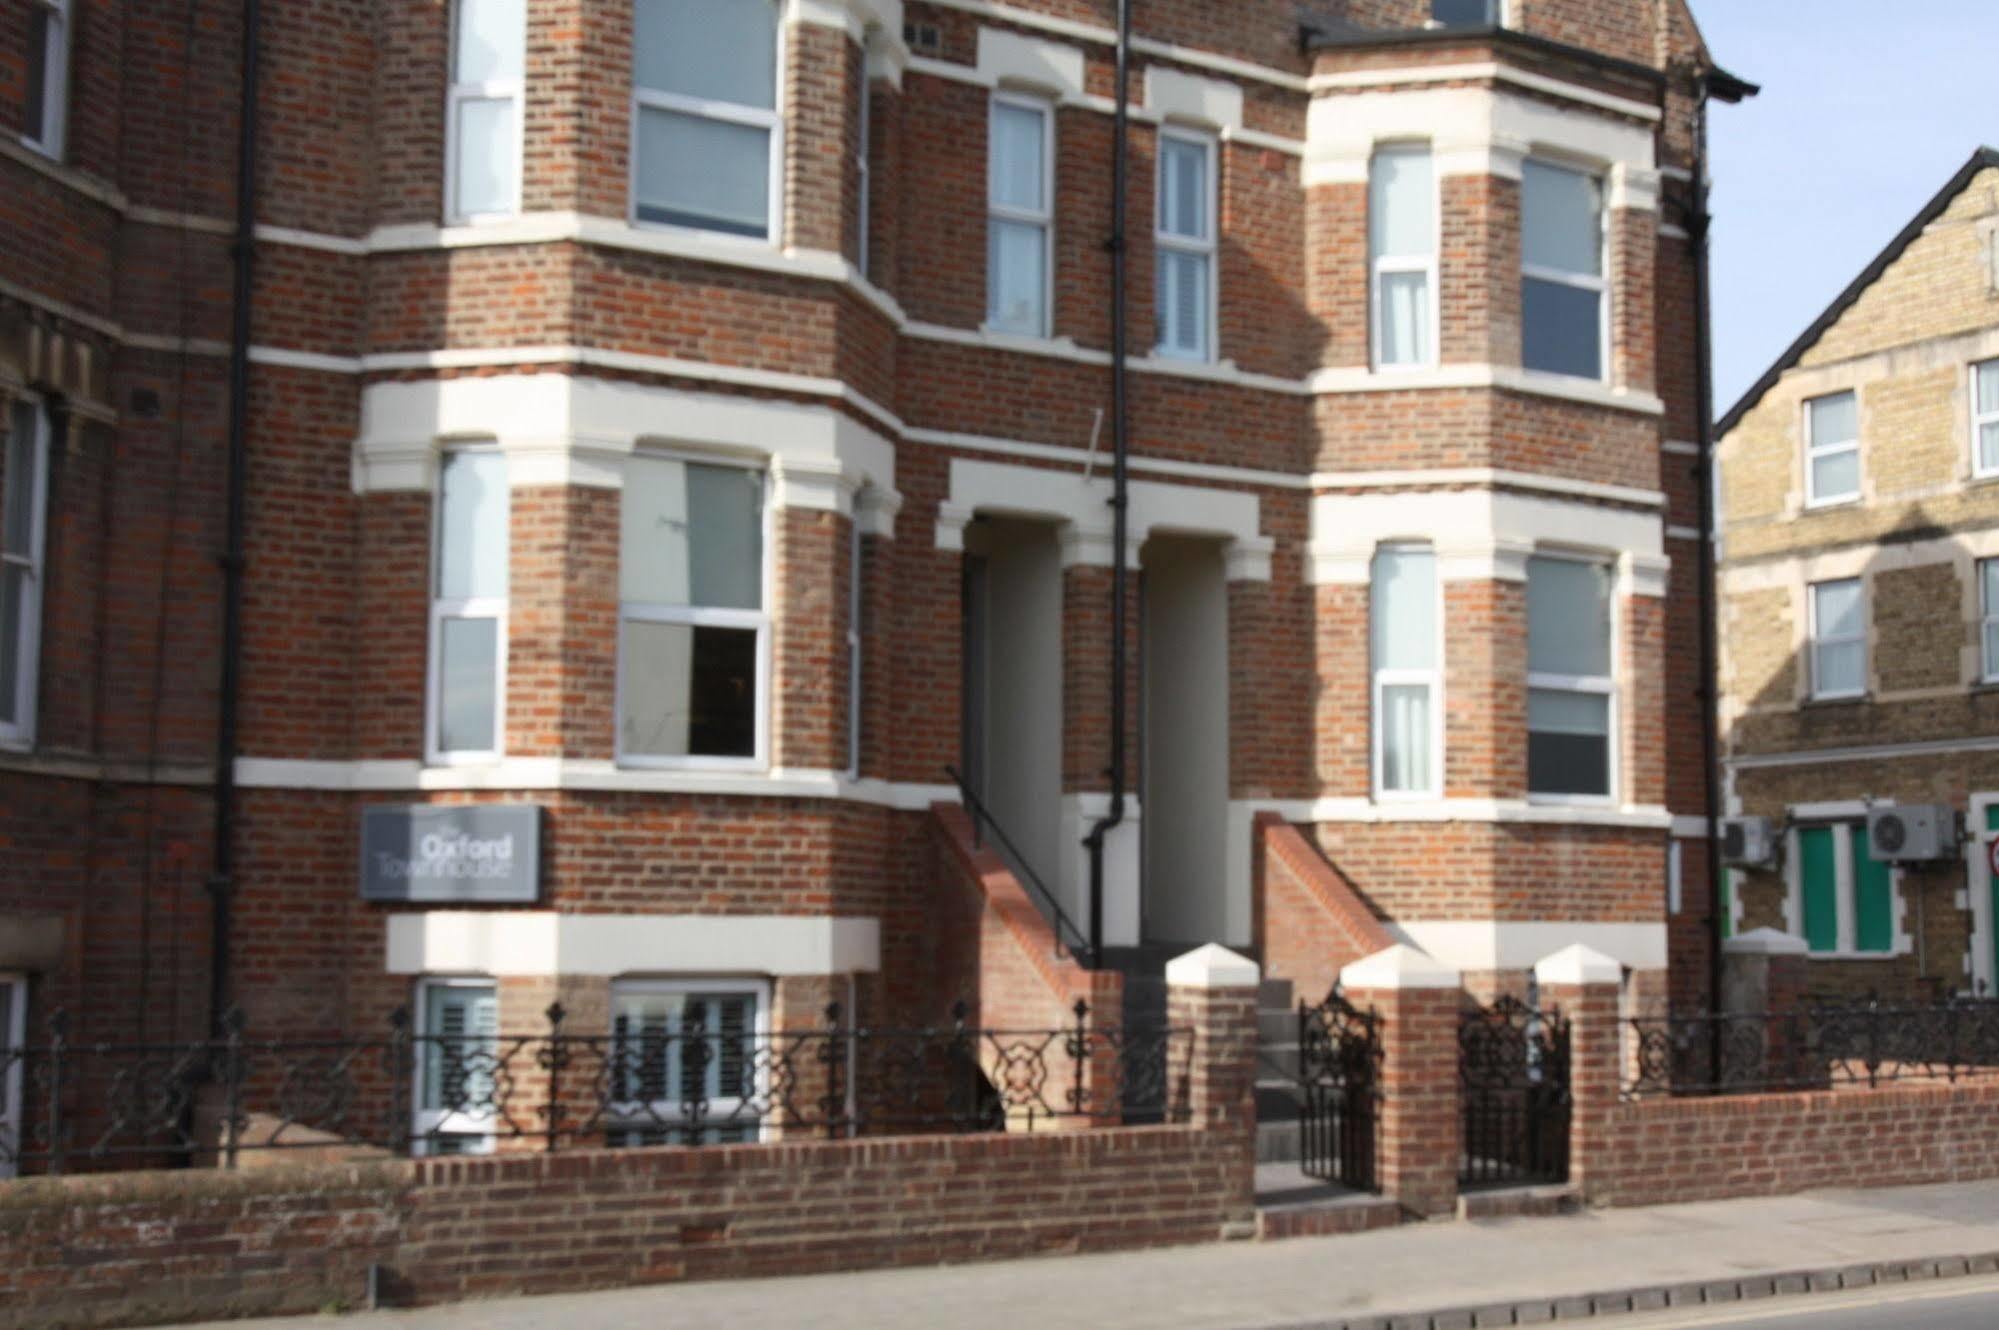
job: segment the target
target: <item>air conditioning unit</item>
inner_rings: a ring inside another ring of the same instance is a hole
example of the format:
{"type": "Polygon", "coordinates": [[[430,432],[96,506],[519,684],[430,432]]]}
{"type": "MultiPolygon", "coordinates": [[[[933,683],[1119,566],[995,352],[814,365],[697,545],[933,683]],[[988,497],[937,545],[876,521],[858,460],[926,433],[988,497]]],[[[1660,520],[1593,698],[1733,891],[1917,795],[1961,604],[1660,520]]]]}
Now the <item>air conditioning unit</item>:
{"type": "Polygon", "coordinates": [[[1870,858],[1879,862],[1900,863],[1937,861],[1954,857],[1958,848],[1958,822],[1955,810],[1947,805],[1884,805],[1870,808],[1867,818],[1870,858]]]}
{"type": "Polygon", "coordinates": [[[1721,854],[1725,866],[1755,869],[1773,867],[1777,861],[1779,843],[1776,831],[1770,818],[1747,816],[1724,818],[1721,827],[1721,854]]]}

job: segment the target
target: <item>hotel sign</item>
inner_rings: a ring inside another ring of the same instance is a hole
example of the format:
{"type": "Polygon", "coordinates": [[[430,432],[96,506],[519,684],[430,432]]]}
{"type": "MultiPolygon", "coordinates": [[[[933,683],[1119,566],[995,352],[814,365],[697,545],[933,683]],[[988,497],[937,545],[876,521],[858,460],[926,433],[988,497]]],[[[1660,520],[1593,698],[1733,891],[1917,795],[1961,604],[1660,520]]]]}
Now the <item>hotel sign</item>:
{"type": "Polygon", "coordinates": [[[363,811],[360,875],[361,898],[368,900],[425,903],[453,902],[534,903],[539,895],[541,808],[535,805],[399,805],[366,807],[363,811]]]}

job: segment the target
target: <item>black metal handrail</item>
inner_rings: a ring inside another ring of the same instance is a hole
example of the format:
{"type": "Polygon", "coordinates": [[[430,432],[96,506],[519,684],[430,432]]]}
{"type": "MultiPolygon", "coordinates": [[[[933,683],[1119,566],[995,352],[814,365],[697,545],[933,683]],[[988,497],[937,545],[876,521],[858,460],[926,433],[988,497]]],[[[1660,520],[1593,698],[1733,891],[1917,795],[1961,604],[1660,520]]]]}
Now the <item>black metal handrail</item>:
{"type": "Polygon", "coordinates": [[[951,777],[972,820],[975,846],[984,845],[984,829],[989,829],[1010,862],[1010,866],[1052,914],[1059,947],[1064,947],[1087,969],[1098,969],[1098,960],[1088,939],[1063,908],[1059,900],[1038,875],[1006,833],[1004,828],[973,792],[966,778],[953,766],[947,765],[944,770],[951,777]]]}

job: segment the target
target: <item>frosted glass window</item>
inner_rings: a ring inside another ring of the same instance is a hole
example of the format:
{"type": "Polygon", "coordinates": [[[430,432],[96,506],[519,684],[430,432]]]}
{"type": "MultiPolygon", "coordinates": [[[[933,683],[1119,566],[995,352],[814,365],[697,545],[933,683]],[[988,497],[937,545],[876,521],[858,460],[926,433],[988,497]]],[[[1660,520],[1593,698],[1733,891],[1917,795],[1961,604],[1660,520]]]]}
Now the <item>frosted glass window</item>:
{"type": "Polygon", "coordinates": [[[1978,562],[1981,610],[1982,677],[1985,682],[1999,681],[1999,558],[1989,558],[1978,562]]]}
{"type": "Polygon", "coordinates": [[[1856,393],[1845,392],[1808,400],[1806,404],[1806,454],[1807,502],[1814,505],[1858,498],[1860,490],[1859,422],[1856,393]]]}
{"type": "Polygon", "coordinates": [[[1589,173],[1530,159],[1522,167],[1522,358],[1526,369],[1592,379],[1604,377],[1608,287],[1605,277],[1605,219],[1601,181],[1589,173]]]}
{"type": "Polygon", "coordinates": [[[1375,365],[1384,368],[1419,366],[1434,363],[1434,303],[1438,277],[1436,200],[1433,161],[1427,146],[1385,147],[1376,153],[1370,165],[1369,230],[1375,365]]]}
{"type": "Polygon", "coordinates": [[[624,487],[620,566],[619,751],[625,761],[656,765],[688,762],[754,763],[762,753],[767,615],[764,606],[764,477],[760,471],[641,454],[628,462],[624,487]]]}
{"type": "Polygon", "coordinates": [[[1213,357],[1216,250],[1215,146],[1212,139],[1176,130],[1162,130],[1159,137],[1159,174],[1155,241],[1157,246],[1156,313],[1158,354],[1203,361],[1213,357]]]}
{"type": "Polygon", "coordinates": [[[27,747],[33,743],[37,694],[50,422],[40,403],[17,397],[5,421],[4,449],[0,449],[0,550],[0,742],[12,747],[27,747]]]}
{"type": "Polygon", "coordinates": [[[1999,360],[1985,362],[1975,367],[1973,373],[1973,443],[1976,473],[1981,476],[1999,474],[1999,360]]]}
{"type": "Polygon", "coordinates": [[[995,97],[989,123],[988,278],[987,325],[997,331],[1037,337],[1048,334],[1049,253],[1051,222],[1049,163],[1052,116],[1045,104],[995,97]]]}
{"type": "Polygon", "coordinates": [[[1813,697],[1823,698],[1857,696],[1866,691],[1866,627],[1863,584],[1859,577],[1813,584],[1810,589],[1811,683],[1813,697]]]}
{"type": "Polygon", "coordinates": [[[66,134],[71,37],[71,0],[27,0],[24,85],[22,107],[22,136],[28,145],[55,159],[63,157],[66,134]]]}
{"type": "Polygon", "coordinates": [[[519,210],[522,111],[525,56],[525,0],[458,0],[454,15],[452,79],[448,96],[447,213],[454,221],[506,215],[519,210]]]}
{"type": "Polygon", "coordinates": [[[638,220],[765,239],[773,238],[778,157],[779,26],[773,0],[637,0],[634,10],[634,88],[633,211],[638,220]]]}
{"type": "Polygon", "coordinates": [[[1437,697],[1441,689],[1438,582],[1435,555],[1427,546],[1384,546],[1373,558],[1370,589],[1370,642],[1373,674],[1374,750],[1377,794],[1389,796],[1439,793],[1440,734],[1436,726],[1437,697]]]}
{"type": "Polygon", "coordinates": [[[1591,560],[1542,556],[1529,559],[1527,586],[1528,636],[1528,779],[1530,793],[1543,796],[1605,798],[1613,792],[1615,691],[1612,667],[1612,578],[1609,564],[1591,560]]]}
{"type": "Polygon", "coordinates": [[[494,450],[457,450],[446,453],[441,462],[436,506],[428,748],[432,761],[449,762],[495,757],[502,749],[505,661],[509,587],[510,497],[504,455],[494,450]]]}

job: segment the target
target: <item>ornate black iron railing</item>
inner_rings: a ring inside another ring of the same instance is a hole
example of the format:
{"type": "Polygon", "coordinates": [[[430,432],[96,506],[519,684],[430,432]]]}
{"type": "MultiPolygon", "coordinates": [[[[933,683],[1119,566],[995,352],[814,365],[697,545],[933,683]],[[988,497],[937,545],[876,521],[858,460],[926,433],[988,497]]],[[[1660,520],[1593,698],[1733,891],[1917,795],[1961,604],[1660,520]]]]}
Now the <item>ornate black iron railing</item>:
{"type": "Polygon", "coordinates": [[[1626,1098],[1876,1086],[1897,1081],[1962,1079],[1999,1075],[1999,1000],[1962,998],[1931,1004],[1816,1004],[1781,1013],[1706,1013],[1633,1018],[1626,1022],[1627,1038],[1622,1090],[1626,1098]]]}
{"type": "Polygon", "coordinates": [[[429,1154],[615,1146],[724,1144],[768,1139],[1031,1130],[1063,1119],[1113,1126],[1124,1120],[1187,1121],[1192,1031],[1099,1027],[1079,1000],[1069,1026],[1035,1031],[970,1027],[961,1003],[950,1026],[900,1030],[844,1025],[838,1004],[826,1008],[823,1026],[803,1030],[722,1032],[695,1024],[606,1035],[572,1033],[560,1003],[547,1008],[543,1033],[418,1034],[400,1009],[380,1039],[254,1040],[240,1013],[231,1013],[218,1039],[175,1044],[77,1043],[62,1011],[50,1017],[46,1043],[0,1049],[0,1081],[19,1080],[22,1122],[0,1124],[0,1162],[20,1172],[191,1164],[233,1167],[243,1151],[312,1150],[429,1154]]]}
{"type": "Polygon", "coordinates": [[[1488,1007],[1471,1007],[1461,1014],[1459,1028],[1459,1071],[1462,1120],[1460,1187],[1473,1188],[1567,1181],[1572,1100],[1570,1086],[1570,1024],[1559,1012],[1537,1010],[1507,995],[1488,1007]]]}
{"type": "Polygon", "coordinates": [[[1298,1080],[1300,1088],[1300,1168],[1307,1176],[1361,1190],[1377,1190],[1376,1137],[1380,1091],[1379,1076],[1383,1055],[1378,1014],[1353,1007],[1335,989],[1316,1008],[1300,1001],[1298,1011],[1298,1080]]]}
{"type": "Polygon", "coordinates": [[[1040,877],[1015,845],[1003,827],[973,791],[968,781],[955,767],[946,765],[945,770],[957,787],[973,826],[974,844],[983,846],[986,835],[992,836],[1016,875],[1030,890],[1041,906],[1048,911],[1060,945],[1088,969],[1099,968],[1091,941],[1067,913],[1055,894],[1040,877]]]}

